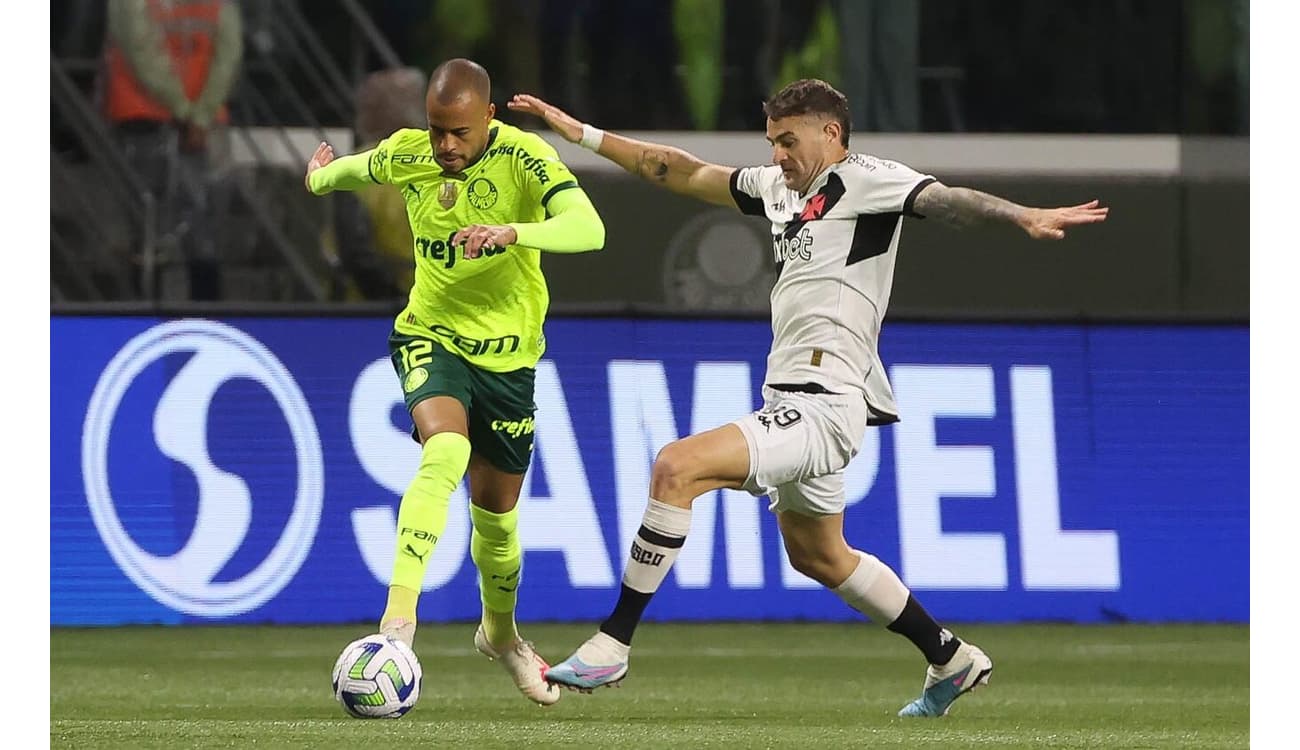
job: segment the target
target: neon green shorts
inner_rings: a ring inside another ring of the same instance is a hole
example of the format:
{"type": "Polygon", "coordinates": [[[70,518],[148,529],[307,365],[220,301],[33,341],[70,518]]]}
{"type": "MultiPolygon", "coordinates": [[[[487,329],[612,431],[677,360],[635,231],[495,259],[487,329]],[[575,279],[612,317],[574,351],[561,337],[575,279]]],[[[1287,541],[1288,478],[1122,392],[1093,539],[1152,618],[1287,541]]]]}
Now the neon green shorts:
{"type": "MultiPolygon", "coordinates": [[[[467,412],[469,437],[472,449],[495,467],[509,473],[522,474],[527,470],[532,454],[535,410],[534,393],[535,370],[527,367],[501,374],[481,369],[448,351],[434,339],[404,334],[394,330],[389,337],[391,359],[400,380],[408,413],[421,401],[434,396],[451,396],[463,404],[467,412]]],[[[419,441],[418,431],[413,426],[412,437],[419,441]]]]}

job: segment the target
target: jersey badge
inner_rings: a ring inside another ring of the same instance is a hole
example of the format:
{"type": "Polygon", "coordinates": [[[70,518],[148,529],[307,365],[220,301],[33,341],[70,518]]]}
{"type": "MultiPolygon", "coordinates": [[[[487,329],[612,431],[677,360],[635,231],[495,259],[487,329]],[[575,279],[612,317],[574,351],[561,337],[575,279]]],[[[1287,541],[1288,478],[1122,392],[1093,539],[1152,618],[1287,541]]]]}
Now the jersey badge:
{"type": "Polygon", "coordinates": [[[485,178],[479,177],[470,182],[467,188],[467,197],[472,206],[483,211],[490,208],[498,201],[498,190],[492,182],[485,178]]]}
{"type": "Polygon", "coordinates": [[[807,204],[798,218],[799,221],[811,221],[820,219],[825,214],[827,198],[824,193],[818,192],[807,204]]]}
{"type": "Polygon", "coordinates": [[[441,183],[438,192],[437,199],[439,204],[445,209],[449,209],[453,207],[456,201],[458,193],[458,188],[457,183],[449,181],[441,183]]]}
{"type": "Polygon", "coordinates": [[[411,369],[406,376],[403,385],[403,387],[406,393],[412,393],[422,386],[428,380],[429,376],[428,370],[422,366],[411,369]]]}

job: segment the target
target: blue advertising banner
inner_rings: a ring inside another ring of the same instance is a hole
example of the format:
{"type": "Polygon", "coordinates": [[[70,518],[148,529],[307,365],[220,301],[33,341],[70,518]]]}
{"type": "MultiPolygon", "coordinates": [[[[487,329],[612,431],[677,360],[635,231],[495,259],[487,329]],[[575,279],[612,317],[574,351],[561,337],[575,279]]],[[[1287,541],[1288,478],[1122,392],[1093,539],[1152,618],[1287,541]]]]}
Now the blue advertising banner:
{"type": "MultiPolygon", "coordinates": [[[[946,621],[1247,621],[1249,609],[1248,330],[1244,327],[892,324],[881,342],[903,421],[869,433],[846,473],[848,540],[888,562],[936,615],[946,621]]],[[[55,625],[215,622],[363,622],[379,617],[393,557],[397,503],[419,459],[387,350],[388,320],[267,318],[189,319],[56,317],[52,321],[51,623],[55,625]]],[[[547,324],[548,350],[537,370],[536,445],[520,508],[525,567],[519,614],[521,620],[598,620],[612,607],[625,558],[644,508],[653,456],[667,441],[732,420],[758,406],[770,329],[763,322],[558,319],[547,324]]],[[[659,620],[791,619],[842,620],[859,616],[790,567],[764,498],[722,490],[696,500],[688,542],[646,617],[659,620]]],[[[424,579],[422,620],[472,620],[480,613],[463,485],[424,579]]]]}

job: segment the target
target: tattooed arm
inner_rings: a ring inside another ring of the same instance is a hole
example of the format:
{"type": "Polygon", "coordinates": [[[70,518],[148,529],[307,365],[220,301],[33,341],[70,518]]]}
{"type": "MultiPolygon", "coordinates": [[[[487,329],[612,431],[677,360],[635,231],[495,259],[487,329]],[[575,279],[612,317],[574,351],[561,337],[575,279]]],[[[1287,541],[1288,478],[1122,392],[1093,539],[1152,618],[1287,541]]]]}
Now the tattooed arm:
{"type": "Polygon", "coordinates": [[[736,204],[730,190],[730,177],[734,168],[707,163],[690,153],[678,148],[629,138],[610,132],[606,132],[597,153],[644,180],[677,193],[715,204],[734,208],[736,204]]]}
{"type": "Polygon", "coordinates": [[[1108,207],[1100,207],[1097,199],[1077,206],[1050,209],[1027,207],[981,191],[959,187],[949,187],[939,182],[934,182],[921,189],[912,206],[913,211],[921,216],[934,217],[956,227],[963,228],[980,224],[1001,222],[1018,226],[1035,239],[1060,239],[1065,237],[1065,228],[1104,221],[1108,213],[1108,207]]]}
{"type": "Polygon", "coordinates": [[[675,192],[710,203],[734,208],[736,204],[730,190],[730,178],[734,168],[708,163],[688,152],[675,147],[632,139],[607,131],[597,152],[643,180],[675,192]]]}
{"type": "MultiPolygon", "coordinates": [[[[715,204],[735,208],[736,204],[730,190],[730,178],[734,168],[710,164],[679,148],[632,139],[605,131],[597,153],[647,181],[675,192],[715,204]]],[[[570,142],[577,143],[582,138],[583,125],[574,118],[558,108],[530,95],[517,95],[507,104],[511,110],[526,112],[542,118],[550,128],[570,142]]]]}

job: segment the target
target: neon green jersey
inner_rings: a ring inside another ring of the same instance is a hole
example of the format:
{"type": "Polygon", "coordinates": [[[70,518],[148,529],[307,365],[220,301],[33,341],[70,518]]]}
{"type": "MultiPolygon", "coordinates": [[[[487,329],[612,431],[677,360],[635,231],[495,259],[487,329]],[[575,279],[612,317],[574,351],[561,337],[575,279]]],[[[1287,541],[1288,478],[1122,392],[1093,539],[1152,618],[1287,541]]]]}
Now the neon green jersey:
{"type": "Polygon", "coordinates": [[[466,260],[450,239],[461,229],[474,224],[503,225],[514,222],[542,222],[547,216],[546,206],[556,193],[579,186],[575,177],[559,159],[555,150],[538,136],[493,119],[485,154],[460,175],[448,176],[434,159],[427,131],[414,129],[398,130],[369,153],[368,168],[370,179],[401,188],[414,237],[415,281],[406,307],[396,318],[395,329],[408,335],[431,336],[451,352],[488,371],[504,372],[535,365],[546,347],[541,327],[550,301],[537,249],[520,245],[487,249],[477,258],[466,260]]]}

